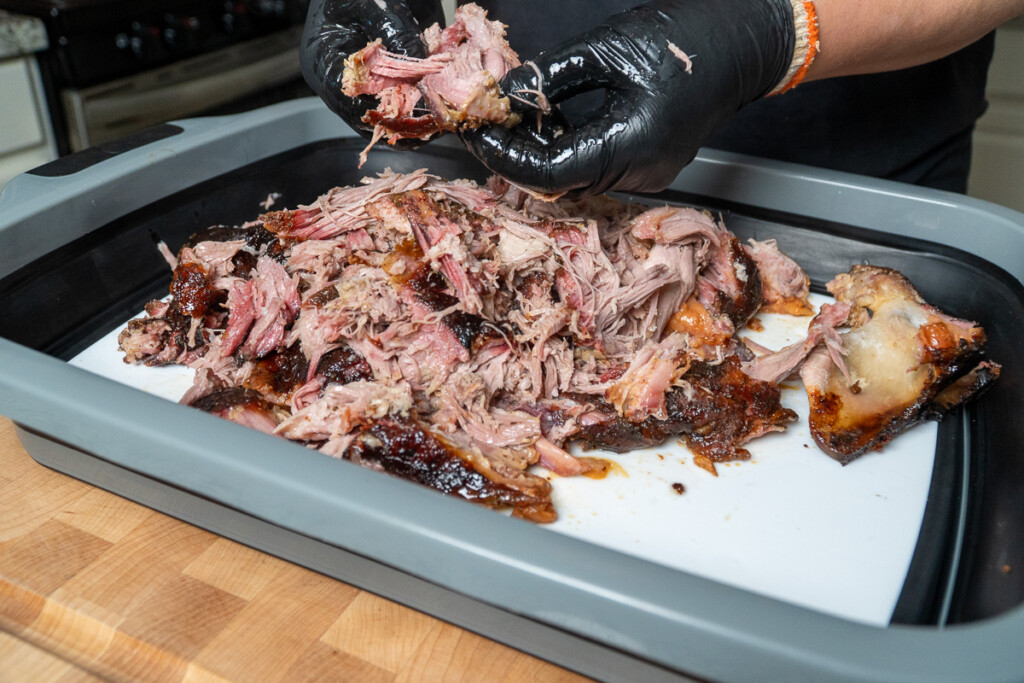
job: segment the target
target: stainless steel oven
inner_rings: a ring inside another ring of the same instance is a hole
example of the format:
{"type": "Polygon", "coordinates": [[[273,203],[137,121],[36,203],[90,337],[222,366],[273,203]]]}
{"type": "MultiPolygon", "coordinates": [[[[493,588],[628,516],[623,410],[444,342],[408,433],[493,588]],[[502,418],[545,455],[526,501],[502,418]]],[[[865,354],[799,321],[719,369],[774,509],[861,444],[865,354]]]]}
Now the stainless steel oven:
{"type": "Polygon", "coordinates": [[[139,129],[173,119],[206,114],[233,113],[312,93],[300,78],[298,48],[308,0],[3,0],[0,5],[44,20],[51,48],[38,56],[52,126],[59,153],[65,154],[113,140],[139,129]]]}

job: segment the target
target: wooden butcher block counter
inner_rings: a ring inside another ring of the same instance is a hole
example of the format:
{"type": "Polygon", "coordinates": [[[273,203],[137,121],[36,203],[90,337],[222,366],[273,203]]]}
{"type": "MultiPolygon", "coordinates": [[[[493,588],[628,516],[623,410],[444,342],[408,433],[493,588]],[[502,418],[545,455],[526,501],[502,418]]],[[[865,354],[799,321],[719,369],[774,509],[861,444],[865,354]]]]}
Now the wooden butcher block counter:
{"type": "Polygon", "coordinates": [[[0,417],[0,682],[85,680],[178,681],[586,681],[582,677],[429,616],[210,533],[48,469],[32,460],[17,440],[10,421],[0,417]]]}

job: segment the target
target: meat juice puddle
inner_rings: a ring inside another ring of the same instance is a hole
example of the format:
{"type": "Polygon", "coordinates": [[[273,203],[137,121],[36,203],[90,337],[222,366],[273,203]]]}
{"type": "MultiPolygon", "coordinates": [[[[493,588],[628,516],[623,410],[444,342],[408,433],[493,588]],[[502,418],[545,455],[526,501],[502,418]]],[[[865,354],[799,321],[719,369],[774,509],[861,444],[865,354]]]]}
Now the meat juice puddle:
{"type": "MultiPolygon", "coordinates": [[[[591,450],[583,454],[607,460],[611,465],[601,478],[563,478],[534,467],[553,482],[552,500],[561,517],[552,524],[537,527],[791,603],[879,627],[888,624],[915,547],[930,483],[937,425],[925,423],[898,437],[880,453],[867,454],[844,468],[816,448],[807,425],[807,398],[797,379],[783,383],[782,403],[800,416],[784,433],[770,434],[747,445],[752,460],[717,465],[717,478],[694,464],[691,452],[674,438],[657,447],[620,454],[591,450]]],[[[176,402],[192,384],[193,371],[179,366],[149,367],[123,364],[116,340],[124,322],[68,363],[137,389],[176,402]]],[[[740,334],[775,350],[804,338],[810,319],[759,313],[757,328],[740,334]]],[[[811,301],[817,308],[831,298],[812,294],[811,301]]]]}

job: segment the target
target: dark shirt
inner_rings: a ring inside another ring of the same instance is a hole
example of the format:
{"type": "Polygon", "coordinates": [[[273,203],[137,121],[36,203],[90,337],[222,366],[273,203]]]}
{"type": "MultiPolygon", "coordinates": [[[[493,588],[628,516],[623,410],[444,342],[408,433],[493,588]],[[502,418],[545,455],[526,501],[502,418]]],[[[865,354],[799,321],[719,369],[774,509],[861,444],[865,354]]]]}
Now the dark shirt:
{"type": "MultiPolygon", "coordinates": [[[[906,70],[805,83],[787,93],[755,101],[729,120],[708,143],[708,147],[901,181],[965,193],[967,187],[973,125],[985,110],[985,82],[994,44],[993,33],[960,51],[934,62],[906,70]]],[[[601,23],[608,16],[638,4],[635,0],[476,0],[493,18],[508,24],[508,40],[523,60],[601,23]]],[[[694,68],[699,68],[699,55],[694,58],[694,68]]]]}

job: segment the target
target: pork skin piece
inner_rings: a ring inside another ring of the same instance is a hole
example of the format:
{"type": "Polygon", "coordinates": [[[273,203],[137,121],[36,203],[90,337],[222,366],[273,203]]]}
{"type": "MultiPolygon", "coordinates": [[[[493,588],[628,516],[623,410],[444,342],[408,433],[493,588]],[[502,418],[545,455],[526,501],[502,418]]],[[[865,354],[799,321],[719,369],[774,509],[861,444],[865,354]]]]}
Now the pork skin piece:
{"type": "Polygon", "coordinates": [[[192,402],[191,406],[222,418],[271,435],[277,427],[279,421],[271,405],[257,392],[241,387],[231,387],[216,390],[192,402]]]}
{"type": "Polygon", "coordinates": [[[755,261],[762,287],[763,303],[761,311],[799,316],[813,316],[813,308],[808,300],[810,279],[799,265],[791,258],[779,250],[775,239],[758,241],[751,238],[742,248],[755,261]]]}
{"type": "Polygon", "coordinates": [[[665,395],[664,420],[651,416],[637,422],[619,415],[612,403],[594,397],[572,396],[577,401],[590,405],[591,410],[580,418],[580,430],[570,438],[580,441],[588,448],[600,448],[620,452],[659,445],[669,437],[684,436],[688,446],[695,454],[695,463],[715,474],[714,463],[749,459],[749,452],[742,448],[743,444],[771,432],[785,430],[785,425],[798,419],[796,413],[781,405],[781,391],[778,384],[752,379],[742,371],[738,357],[729,355],[719,364],[696,362],[665,395]]]}
{"type": "Polygon", "coordinates": [[[734,330],[740,329],[759,309],[763,301],[761,279],[758,274],[758,265],[734,235],[727,235],[709,253],[707,266],[702,270],[697,283],[697,299],[713,316],[725,316],[732,324],[734,330]]]}
{"type": "Polygon", "coordinates": [[[174,363],[189,349],[195,347],[194,337],[190,336],[191,317],[185,315],[173,307],[168,310],[167,315],[133,319],[118,336],[119,349],[125,353],[124,360],[125,364],[143,363],[148,366],[159,366],[174,363]]]}
{"type": "Polygon", "coordinates": [[[986,340],[983,329],[968,321],[957,319],[926,303],[909,281],[897,271],[877,266],[856,265],[847,273],[839,275],[826,286],[839,302],[850,304],[850,329],[840,335],[844,353],[845,375],[823,346],[810,355],[800,371],[810,402],[810,429],[819,448],[844,465],[871,450],[878,450],[902,432],[927,419],[937,419],[948,410],[981,393],[999,376],[1000,365],[984,361],[986,340]]]}
{"type": "Polygon", "coordinates": [[[377,420],[363,428],[346,452],[345,457],[365,467],[381,470],[416,483],[496,509],[511,508],[514,516],[540,523],[548,523],[558,518],[550,498],[550,482],[493,458],[487,458],[474,449],[460,447],[439,433],[425,428],[413,419],[392,416],[377,420]]]}
{"type": "MultiPolygon", "coordinates": [[[[310,376],[310,364],[300,342],[272,353],[255,363],[243,382],[243,386],[257,392],[267,400],[277,405],[286,405],[298,389],[306,383],[310,376]]],[[[347,346],[340,346],[321,355],[312,375],[322,380],[321,384],[345,384],[362,380],[373,380],[373,373],[363,357],[347,346]]]]}

